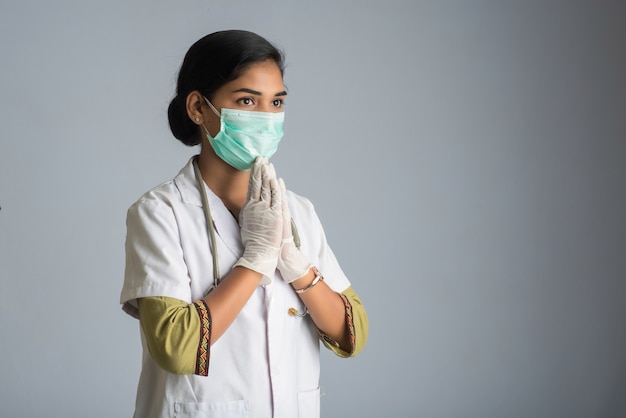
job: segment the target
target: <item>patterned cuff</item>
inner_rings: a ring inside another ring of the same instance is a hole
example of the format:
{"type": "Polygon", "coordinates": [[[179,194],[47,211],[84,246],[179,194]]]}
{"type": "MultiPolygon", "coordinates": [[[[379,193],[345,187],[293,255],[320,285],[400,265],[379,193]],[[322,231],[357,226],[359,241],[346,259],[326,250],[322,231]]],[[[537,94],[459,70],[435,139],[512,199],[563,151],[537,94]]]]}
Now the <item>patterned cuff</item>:
{"type": "MultiPolygon", "coordinates": [[[[356,335],[354,322],[352,305],[351,304],[346,296],[342,294],[339,294],[344,304],[345,308],[345,317],[346,325],[349,335],[350,351],[346,352],[348,357],[353,354],[356,344],[356,335]]],[[[335,348],[333,351],[339,350],[343,352],[343,351],[340,347],[339,343],[332,339],[324,333],[318,330],[318,334],[327,346],[335,348]]]]}
{"type": "Polygon", "coordinates": [[[193,303],[198,313],[200,320],[200,339],[196,359],[196,364],[195,375],[207,376],[208,372],[210,353],[211,318],[209,309],[204,299],[193,303]]]}

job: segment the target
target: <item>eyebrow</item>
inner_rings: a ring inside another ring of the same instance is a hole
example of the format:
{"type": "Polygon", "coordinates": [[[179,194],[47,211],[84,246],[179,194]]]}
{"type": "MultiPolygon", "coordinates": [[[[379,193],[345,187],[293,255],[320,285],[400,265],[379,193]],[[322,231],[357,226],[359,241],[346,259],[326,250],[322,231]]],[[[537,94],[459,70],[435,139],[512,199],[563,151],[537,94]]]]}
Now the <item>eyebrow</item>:
{"type": "MultiPolygon", "coordinates": [[[[241,92],[245,92],[253,95],[260,96],[262,95],[262,93],[258,91],[246,88],[239,88],[241,89],[234,90],[233,93],[241,92]]],[[[279,92],[274,95],[276,97],[282,96],[286,96],[287,92],[284,90],[280,92],[279,92]]]]}

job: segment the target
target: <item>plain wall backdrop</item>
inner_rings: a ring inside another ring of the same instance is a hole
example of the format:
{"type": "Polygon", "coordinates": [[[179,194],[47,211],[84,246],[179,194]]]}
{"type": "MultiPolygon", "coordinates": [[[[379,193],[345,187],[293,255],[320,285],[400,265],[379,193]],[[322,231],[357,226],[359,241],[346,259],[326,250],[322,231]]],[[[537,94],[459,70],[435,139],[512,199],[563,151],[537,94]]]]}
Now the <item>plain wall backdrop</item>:
{"type": "Polygon", "coordinates": [[[123,278],[126,208],[146,190],[173,177],[196,150],[182,145],[169,133],[166,111],[184,53],[201,36],[221,29],[249,29],[264,36],[286,51],[287,118],[285,138],[273,162],[289,188],[313,200],[330,243],[369,312],[371,337],[363,354],[347,361],[325,352],[322,357],[322,416],[327,417],[625,417],[626,405],[626,7],[623,1],[378,1],[372,0],[99,1],[4,1],[0,6],[0,411],[2,417],[131,417],[140,366],[139,323],[122,313],[118,301],[123,278]]]}

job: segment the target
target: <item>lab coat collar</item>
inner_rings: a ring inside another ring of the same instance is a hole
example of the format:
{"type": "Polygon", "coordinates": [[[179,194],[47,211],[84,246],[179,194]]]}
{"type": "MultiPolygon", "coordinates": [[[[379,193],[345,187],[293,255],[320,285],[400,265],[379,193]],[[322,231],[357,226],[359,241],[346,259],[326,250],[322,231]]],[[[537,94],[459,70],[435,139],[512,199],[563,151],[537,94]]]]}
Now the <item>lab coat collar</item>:
{"type": "MultiPolygon", "coordinates": [[[[193,156],[188,162],[180,171],[174,179],[174,182],[180,193],[182,201],[186,204],[189,204],[202,207],[202,199],[195,176],[193,165],[193,161],[196,156],[193,156]]],[[[210,189],[206,188],[209,192],[210,189]]],[[[211,195],[209,195],[210,200],[211,195]]]]}
{"type": "MultiPolygon", "coordinates": [[[[243,253],[243,245],[241,242],[239,225],[231,213],[225,206],[220,198],[202,181],[202,186],[205,187],[213,221],[216,232],[229,249],[238,257],[243,253]]],[[[198,183],[196,179],[193,164],[194,155],[180,171],[173,181],[180,192],[182,201],[186,204],[202,207],[202,199],[198,183]]]]}

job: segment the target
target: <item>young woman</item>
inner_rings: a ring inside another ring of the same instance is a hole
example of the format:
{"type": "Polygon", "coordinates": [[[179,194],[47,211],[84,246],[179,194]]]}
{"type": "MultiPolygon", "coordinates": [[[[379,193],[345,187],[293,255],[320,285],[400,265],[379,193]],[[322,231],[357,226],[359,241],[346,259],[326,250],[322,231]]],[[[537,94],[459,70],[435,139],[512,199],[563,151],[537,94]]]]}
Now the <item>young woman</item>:
{"type": "Polygon", "coordinates": [[[125,311],[139,319],[143,353],[142,371],[138,387],[135,417],[319,417],[319,341],[342,358],[355,356],[365,345],[368,329],[366,312],[331,250],[311,202],[287,190],[269,162],[281,139],[284,114],[283,56],[271,43],[251,31],[222,31],[201,38],[187,52],[179,73],[176,97],[171,102],[168,113],[171,129],[175,137],[188,146],[200,145],[200,154],[193,157],[174,179],[147,192],[128,210],[125,279],[120,299],[125,311]]]}

